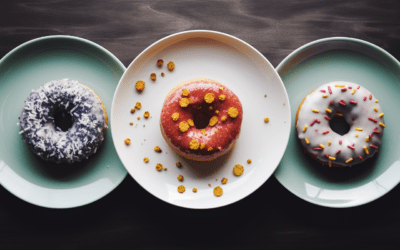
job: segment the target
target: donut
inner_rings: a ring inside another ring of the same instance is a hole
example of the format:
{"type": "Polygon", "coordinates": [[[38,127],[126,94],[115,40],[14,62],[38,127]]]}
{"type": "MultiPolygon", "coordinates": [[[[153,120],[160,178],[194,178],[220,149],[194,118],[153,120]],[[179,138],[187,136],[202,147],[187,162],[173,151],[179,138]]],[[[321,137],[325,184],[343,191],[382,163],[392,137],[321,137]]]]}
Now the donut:
{"type": "Polygon", "coordinates": [[[376,98],[365,88],[357,84],[343,81],[338,81],[325,84],[319,87],[305,97],[299,106],[296,116],[296,130],[299,141],[306,151],[309,154],[318,161],[329,166],[345,167],[361,163],[375,155],[380,146],[385,126],[384,118],[384,114],[376,98]],[[338,116],[342,116],[351,128],[344,136],[339,134],[331,130],[330,121],[338,116]]]}
{"type": "Polygon", "coordinates": [[[160,117],[160,126],[162,134],[166,142],[174,151],[183,156],[190,159],[200,161],[210,161],[226,153],[232,148],[239,136],[240,132],[243,114],[242,105],[238,97],[229,89],[215,80],[203,78],[198,78],[180,83],[169,92],[164,102],[160,117]]]}
{"type": "Polygon", "coordinates": [[[67,79],[61,80],[54,80],[42,85],[36,90],[32,90],[26,100],[21,112],[19,119],[20,133],[24,141],[33,152],[44,160],[60,163],[71,163],[85,159],[96,152],[103,142],[108,122],[106,110],[101,100],[94,91],[82,84],[76,81],[67,79]],[[56,124],[55,116],[63,112],[70,114],[72,121],[72,127],[66,131],[62,131],[56,124]]]}

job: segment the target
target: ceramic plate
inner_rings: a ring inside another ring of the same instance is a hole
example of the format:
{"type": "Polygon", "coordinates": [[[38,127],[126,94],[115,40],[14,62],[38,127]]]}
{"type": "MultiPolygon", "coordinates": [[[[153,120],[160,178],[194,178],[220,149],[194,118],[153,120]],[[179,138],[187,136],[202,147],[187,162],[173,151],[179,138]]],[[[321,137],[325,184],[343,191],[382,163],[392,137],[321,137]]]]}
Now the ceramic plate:
{"type": "Polygon", "coordinates": [[[303,46],[293,52],[278,65],[277,69],[286,87],[291,103],[292,116],[295,117],[299,104],[304,97],[320,85],[333,81],[345,81],[357,83],[368,89],[378,100],[385,114],[385,122],[386,126],[379,152],[372,158],[350,168],[330,168],[317,162],[309,156],[305,154],[296,136],[294,119],[293,118],[289,142],[285,155],[274,175],[283,186],[299,197],[314,204],[330,207],[350,207],[365,204],[382,196],[399,183],[400,179],[400,164],[399,160],[400,144],[400,135],[397,131],[399,119],[400,101],[400,65],[398,61],[384,50],[370,43],[356,39],[338,37],[318,40],[303,46]]]}
{"type": "Polygon", "coordinates": [[[68,208],[80,206],[90,203],[104,196],[114,189],[126,177],[126,172],[117,155],[112,141],[110,129],[108,129],[104,143],[98,152],[87,160],[82,162],[69,165],[57,164],[44,161],[32,153],[24,142],[19,134],[18,118],[26,98],[32,90],[52,80],[68,78],[78,81],[94,90],[101,97],[106,109],[110,114],[112,97],[118,82],[125,70],[124,66],[118,59],[105,49],[94,43],[80,38],[67,36],[51,36],[33,40],[21,45],[6,55],[0,62],[0,136],[1,140],[0,149],[0,184],[18,197],[30,203],[49,208],[68,208]]]}
{"type": "Polygon", "coordinates": [[[127,170],[138,183],[149,192],[162,200],[178,206],[189,208],[213,208],[223,206],[239,200],[253,192],[269,178],[277,166],[286,148],[291,122],[289,101],[283,83],[269,61],[250,45],[232,36],[212,31],[190,31],[172,35],[158,41],[141,53],[130,65],[118,85],[113,102],[111,115],[113,140],[119,156],[127,170]],[[211,162],[201,163],[184,159],[172,151],[163,139],[159,126],[161,109],[167,93],[178,83],[195,78],[210,78],[218,81],[232,90],[241,100],[244,114],[240,136],[231,152],[211,162]],[[244,166],[244,174],[239,177],[234,176],[232,170],[237,163],[244,166]],[[143,79],[147,86],[141,94],[135,90],[135,82],[143,79]],[[217,198],[212,194],[215,186],[221,186],[224,192],[222,196],[217,198]],[[136,102],[141,102],[142,108],[133,114],[129,112],[136,102]],[[177,67],[171,72],[167,70],[166,65],[171,60],[177,67]],[[159,172],[154,168],[159,162],[168,170],[159,172]],[[160,69],[155,65],[158,59],[164,59],[164,66],[160,69]],[[177,192],[178,185],[185,185],[186,191],[182,194],[177,192]],[[150,73],[156,73],[158,79],[154,82],[150,81],[150,73]],[[151,117],[145,120],[142,114],[149,110],[151,117]],[[124,143],[124,138],[130,138],[132,142],[128,147],[124,143]],[[163,153],[158,153],[153,150],[155,146],[160,146],[163,153]],[[175,163],[179,161],[183,163],[183,168],[176,168],[175,163]],[[224,185],[220,184],[223,177],[228,178],[228,183],[224,185]],[[179,183],[177,175],[183,175],[184,181],[179,183]],[[149,163],[143,163],[143,157],[149,157],[149,163]],[[264,123],[265,116],[270,118],[270,123],[264,123]],[[253,160],[251,164],[246,163],[249,158],[253,160]],[[193,187],[198,189],[197,193],[192,192],[193,187]],[[161,72],[165,73],[164,77],[160,76],[161,72]]]}

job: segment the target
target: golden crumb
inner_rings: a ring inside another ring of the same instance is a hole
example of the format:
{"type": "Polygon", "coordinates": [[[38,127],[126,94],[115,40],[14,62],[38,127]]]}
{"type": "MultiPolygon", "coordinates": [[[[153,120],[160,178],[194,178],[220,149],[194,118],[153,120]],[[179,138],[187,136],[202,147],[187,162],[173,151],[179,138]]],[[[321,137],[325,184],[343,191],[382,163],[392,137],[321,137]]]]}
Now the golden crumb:
{"type": "Polygon", "coordinates": [[[239,113],[238,109],[234,107],[230,107],[228,110],[228,114],[231,118],[235,118],[237,117],[239,113]]]}
{"type": "Polygon", "coordinates": [[[179,193],[181,193],[185,192],[185,187],[182,185],[180,185],[177,190],[178,190],[179,193]]]}
{"type": "Polygon", "coordinates": [[[131,125],[133,125],[133,122],[128,123],[131,125]]]}
{"type": "Polygon", "coordinates": [[[211,106],[209,106],[209,110],[213,110],[213,107],[211,106]]]}
{"type": "Polygon", "coordinates": [[[185,121],[183,121],[179,123],[179,128],[181,132],[186,132],[189,128],[189,124],[185,121]]]}
{"type": "Polygon", "coordinates": [[[191,142],[190,140],[190,145],[189,143],[190,149],[195,150],[199,149],[200,145],[199,141],[195,139],[194,138],[191,142]]]}
{"type": "Polygon", "coordinates": [[[265,97],[267,97],[266,93],[264,96],[265,97]]]}
{"type": "Polygon", "coordinates": [[[182,166],[181,162],[176,162],[176,166],[179,168],[183,167],[182,166]]]}
{"type": "Polygon", "coordinates": [[[140,80],[136,82],[135,86],[138,91],[143,91],[145,87],[145,82],[140,80]]]}
{"type": "Polygon", "coordinates": [[[165,171],[168,169],[165,167],[164,170],[165,171]]]}
{"type": "Polygon", "coordinates": [[[150,162],[149,161],[149,158],[147,157],[146,157],[142,160],[146,163],[150,162]]]}
{"type": "Polygon", "coordinates": [[[169,71],[173,71],[175,67],[175,64],[171,61],[167,63],[167,67],[169,71]]]}
{"type": "Polygon", "coordinates": [[[219,114],[219,111],[217,110],[214,111],[216,112],[214,113],[219,114]]]}
{"type": "Polygon", "coordinates": [[[205,129],[201,129],[201,133],[204,135],[206,135],[206,133],[205,129]]]}
{"type": "Polygon", "coordinates": [[[147,111],[145,111],[143,116],[145,116],[143,117],[147,119],[150,115],[151,114],[147,111]]]}
{"type": "Polygon", "coordinates": [[[156,166],[156,170],[158,171],[162,171],[163,169],[163,165],[159,163],[157,163],[156,166]]]}
{"type": "Polygon", "coordinates": [[[140,120],[140,116],[138,116],[137,119],[140,120]]]}
{"type": "Polygon", "coordinates": [[[150,80],[156,81],[156,74],[155,73],[151,73],[150,78],[152,79],[150,80]]]}
{"type": "Polygon", "coordinates": [[[201,149],[205,148],[206,144],[205,143],[201,143],[200,148],[201,149]]]}
{"type": "Polygon", "coordinates": [[[142,106],[140,102],[137,102],[135,105],[135,109],[140,109],[142,106]]]}
{"type": "Polygon", "coordinates": [[[145,127],[145,125],[142,126],[145,127]]]}
{"type": "Polygon", "coordinates": [[[208,184],[209,187],[211,187],[211,184],[208,184]]]}
{"type": "Polygon", "coordinates": [[[213,149],[214,148],[210,147],[206,150],[208,151],[212,151],[213,149]]]}
{"type": "Polygon", "coordinates": [[[213,193],[214,191],[214,195],[217,197],[220,197],[223,193],[223,189],[221,187],[217,186],[216,188],[215,186],[213,193]]]}
{"type": "Polygon", "coordinates": [[[186,107],[190,104],[190,100],[187,98],[183,98],[179,100],[179,105],[182,107],[186,107]]]}
{"type": "Polygon", "coordinates": [[[285,105],[285,103],[282,104],[285,105]]]}
{"type": "Polygon", "coordinates": [[[243,166],[239,164],[237,164],[233,167],[233,171],[234,175],[239,176],[243,174],[244,170],[243,166]]]}
{"type": "Polygon", "coordinates": [[[226,95],[222,94],[220,96],[219,94],[219,99],[220,101],[224,101],[226,97],[226,95]]]}
{"type": "Polygon", "coordinates": [[[157,65],[158,67],[162,67],[164,62],[162,59],[158,59],[157,61],[157,65]]]}
{"type": "Polygon", "coordinates": [[[194,126],[194,123],[192,119],[188,119],[187,121],[190,126],[194,126]]]}
{"type": "Polygon", "coordinates": [[[264,119],[265,124],[266,123],[269,122],[269,118],[267,117],[265,118],[264,119]]]}
{"type": "Polygon", "coordinates": [[[136,110],[135,109],[134,107],[133,110],[132,108],[130,112],[132,113],[130,114],[134,114],[136,110]]]}
{"type": "Polygon", "coordinates": [[[161,76],[164,77],[165,76],[164,72],[161,72],[161,76]]]}
{"type": "Polygon", "coordinates": [[[213,102],[215,97],[213,93],[208,93],[204,96],[204,100],[207,102],[205,103],[211,103],[213,102]]]}
{"type": "Polygon", "coordinates": [[[228,181],[228,179],[224,177],[225,178],[222,178],[221,182],[222,184],[226,184],[228,181]]]}
{"type": "Polygon", "coordinates": [[[129,138],[126,138],[124,141],[126,145],[130,145],[131,141],[129,138]]]}
{"type": "Polygon", "coordinates": [[[155,146],[154,149],[154,151],[159,152],[160,152],[161,154],[162,150],[159,146],[155,146]]]}
{"type": "Polygon", "coordinates": [[[215,126],[218,122],[218,117],[217,116],[213,116],[209,121],[209,126],[215,126]]]}
{"type": "Polygon", "coordinates": [[[194,188],[192,189],[193,193],[197,193],[197,188],[194,188]]]}
{"type": "Polygon", "coordinates": [[[218,130],[214,130],[214,133],[218,133],[218,130]]]}
{"type": "Polygon", "coordinates": [[[183,89],[182,92],[182,96],[187,96],[191,93],[186,89],[183,89]]]}
{"type": "Polygon", "coordinates": [[[181,175],[180,174],[177,178],[178,180],[182,182],[184,179],[185,178],[181,175]]]}
{"type": "Polygon", "coordinates": [[[221,119],[222,122],[226,121],[227,117],[225,116],[224,115],[221,119]]]}
{"type": "Polygon", "coordinates": [[[177,113],[175,113],[171,116],[173,120],[173,121],[177,121],[179,118],[179,113],[175,112],[177,113]]]}
{"type": "Polygon", "coordinates": [[[253,161],[250,159],[248,159],[247,162],[249,164],[253,161]]]}

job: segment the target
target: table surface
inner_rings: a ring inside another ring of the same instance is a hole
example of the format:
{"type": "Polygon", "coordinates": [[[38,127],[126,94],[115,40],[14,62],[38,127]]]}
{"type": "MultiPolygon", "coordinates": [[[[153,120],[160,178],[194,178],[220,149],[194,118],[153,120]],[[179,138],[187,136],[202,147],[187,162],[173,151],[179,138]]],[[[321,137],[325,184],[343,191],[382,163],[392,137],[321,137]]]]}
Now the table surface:
{"type": "MultiPolygon", "coordinates": [[[[306,202],[291,194],[272,177],[255,192],[243,200],[223,208],[207,210],[193,210],[176,207],[155,198],[137,184],[131,177],[127,176],[120,186],[101,200],[80,208],[61,210],[54,210],[34,206],[19,199],[1,187],[0,192],[0,249],[26,249],[30,248],[79,249],[231,249],[400,249],[400,187],[395,188],[385,196],[369,204],[349,209],[335,209],[320,207],[306,202]]],[[[173,33],[195,29],[206,29],[219,31],[233,35],[249,43],[257,49],[276,67],[287,55],[300,46],[317,39],[335,36],[353,37],[371,42],[381,47],[400,60],[400,2],[392,1],[268,1],[251,0],[235,1],[172,1],[167,0],[151,1],[133,1],[117,0],[91,1],[1,1],[0,6],[0,58],[22,43],[35,38],[48,35],[73,35],[94,41],[109,50],[127,66],[143,50],[155,41],[173,33]]]]}

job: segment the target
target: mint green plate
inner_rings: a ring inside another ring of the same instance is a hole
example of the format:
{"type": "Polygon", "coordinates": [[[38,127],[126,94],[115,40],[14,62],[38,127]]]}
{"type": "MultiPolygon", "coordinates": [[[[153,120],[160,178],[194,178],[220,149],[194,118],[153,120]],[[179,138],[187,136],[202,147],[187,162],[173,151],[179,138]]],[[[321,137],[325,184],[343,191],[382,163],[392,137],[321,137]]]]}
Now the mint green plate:
{"type": "Polygon", "coordinates": [[[385,114],[385,121],[386,127],[378,154],[363,163],[347,168],[330,168],[319,163],[306,154],[297,139],[295,129],[295,119],[293,119],[289,143],[283,158],[274,174],[278,181],[292,193],[305,200],[318,205],[330,207],[351,207],[361,205],[372,201],[387,193],[400,182],[400,134],[397,130],[400,123],[400,63],[392,56],[384,50],[370,43],[356,39],[340,37],[318,40],[305,45],[294,51],[278,65],[277,70],[283,81],[289,95],[292,117],[295,117],[299,104],[304,97],[320,85],[333,81],[345,81],[357,83],[367,88],[376,96],[385,114]]]}
{"type": "Polygon", "coordinates": [[[80,38],[68,36],[50,36],[32,40],[19,46],[7,54],[0,62],[0,136],[1,140],[0,149],[0,184],[16,196],[30,203],[40,206],[52,208],[70,208],[84,205],[100,199],[117,187],[127,174],[116,153],[111,136],[110,129],[107,130],[105,141],[101,149],[87,160],[70,165],[66,164],[57,164],[44,161],[32,153],[24,142],[19,134],[18,118],[26,98],[32,90],[52,80],[68,78],[78,81],[94,90],[101,98],[110,116],[113,94],[121,77],[125,70],[124,65],[114,56],[104,48],[90,41],[80,38]]]}

